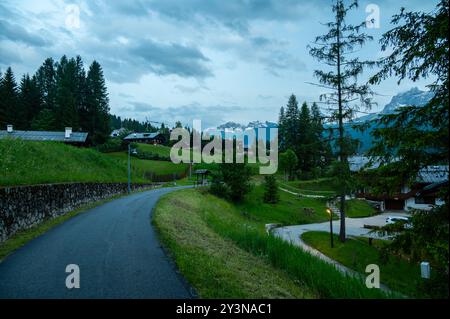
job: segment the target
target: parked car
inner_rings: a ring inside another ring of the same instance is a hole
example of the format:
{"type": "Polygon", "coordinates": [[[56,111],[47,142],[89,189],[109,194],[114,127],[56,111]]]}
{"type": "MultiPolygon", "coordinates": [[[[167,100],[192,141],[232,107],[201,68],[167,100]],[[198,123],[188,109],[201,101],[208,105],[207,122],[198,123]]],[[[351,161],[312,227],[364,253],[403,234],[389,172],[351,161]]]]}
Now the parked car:
{"type": "Polygon", "coordinates": [[[405,229],[408,229],[412,227],[411,223],[410,222],[410,217],[402,216],[390,216],[386,218],[386,224],[389,224],[402,223],[405,229]]]}

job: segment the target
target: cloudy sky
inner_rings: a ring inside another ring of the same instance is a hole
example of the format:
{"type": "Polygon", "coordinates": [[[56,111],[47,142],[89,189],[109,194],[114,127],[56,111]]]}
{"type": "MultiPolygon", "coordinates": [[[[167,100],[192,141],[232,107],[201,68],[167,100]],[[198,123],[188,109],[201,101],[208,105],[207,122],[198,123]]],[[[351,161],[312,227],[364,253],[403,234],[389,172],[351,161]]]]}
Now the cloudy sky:
{"type": "MultiPolygon", "coordinates": [[[[103,66],[109,92],[111,113],[143,120],[163,121],[172,125],[177,119],[188,125],[194,119],[201,119],[206,127],[220,124],[226,121],[246,123],[252,120],[276,121],[280,106],[285,105],[290,94],[295,93],[300,101],[317,101],[322,89],[306,83],[314,81],[313,70],[322,67],[309,56],[307,47],[317,35],[325,33],[324,23],[332,19],[329,0],[124,0],[120,1],[104,0],[66,1],[62,0],[2,0],[0,4],[0,70],[4,71],[7,66],[12,66],[18,80],[23,73],[33,73],[47,56],[58,60],[63,54],[70,56],[81,55],[87,66],[95,59],[103,66]]],[[[409,0],[360,1],[360,7],[352,12],[350,19],[356,22],[364,21],[367,17],[366,8],[371,2],[380,8],[380,27],[366,30],[376,39],[357,53],[363,58],[374,59],[382,56],[377,42],[383,32],[391,28],[390,17],[402,7],[412,10],[432,11],[437,1],[409,0]]],[[[415,86],[424,89],[426,82],[413,83],[405,82],[398,86],[395,80],[389,80],[374,88],[378,104],[372,111],[380,109],[397,93],[415,86]]]]}

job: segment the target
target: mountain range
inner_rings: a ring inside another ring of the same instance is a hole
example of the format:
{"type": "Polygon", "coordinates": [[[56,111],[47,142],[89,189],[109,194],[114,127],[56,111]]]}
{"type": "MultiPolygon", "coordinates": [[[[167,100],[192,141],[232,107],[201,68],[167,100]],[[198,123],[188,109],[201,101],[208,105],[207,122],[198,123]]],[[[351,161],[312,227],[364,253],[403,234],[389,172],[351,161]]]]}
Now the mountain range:
{"type": "MultiPolygon", "coordinates": [[[[423,91],[415,87],[407,91],[398,94],[392,97],[391,101],[379,112],[362,116],[353,120],[352,124],[348,123],[344,124],[346,134],[349,134],[352,138],[360,140],[361,144],[358,153],[362,154],[371,147],[373,140],[371,133],[376,127],[375,123],[370,125],[364,132],[354,129],[351,125],[362,123],[376,119],[385,114],[392,114],[399,108],[403,106],[415,105],[416,106],[423,106],[432,98],[433,93],[429,91],[423,91]]],[[[246,125],[230,121],[218,126],[217,130],[222,131],[226,129],[240,129],[244,130],[248,128],[270,128],[277,127],[277,123],[267,121],[263,122],[259,121],[254,121],[250,122],[246,125]]],[[[325,125],[325,127],[332,127],[336,125],[325,125]]]]}

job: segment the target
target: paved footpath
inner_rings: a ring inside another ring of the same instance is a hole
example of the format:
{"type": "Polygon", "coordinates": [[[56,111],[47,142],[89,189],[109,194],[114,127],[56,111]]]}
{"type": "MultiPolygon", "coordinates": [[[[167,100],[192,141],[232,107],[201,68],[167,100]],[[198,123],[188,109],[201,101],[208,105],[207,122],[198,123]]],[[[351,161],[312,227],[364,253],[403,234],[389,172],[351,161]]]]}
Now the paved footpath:
{"type": "Polygon", "coordinates": [[[157,189],[131,195],[109,202],[78,215],[30,242],[0,262],[0,298],[190,298],[192,290],[177,271],[175,266],[167,256],[161,246],[156,233],[151,223],[151,212],[159,198],[165,194],[183,187],[157,189]],[[77,264],[80,270],[80,289],[67,289],[66,284],[66,267],[70,264],[77,264]]]}

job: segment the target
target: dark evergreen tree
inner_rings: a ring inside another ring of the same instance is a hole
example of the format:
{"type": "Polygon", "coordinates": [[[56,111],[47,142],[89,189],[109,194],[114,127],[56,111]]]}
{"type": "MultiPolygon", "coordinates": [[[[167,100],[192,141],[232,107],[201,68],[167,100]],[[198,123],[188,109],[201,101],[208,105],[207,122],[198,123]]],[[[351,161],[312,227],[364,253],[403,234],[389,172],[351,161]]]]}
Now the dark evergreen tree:
{"type": "Polygon", "coordinates": [[[11,67],[8,67],[0,83],[0,126],[2,129],[6,129],[6,125],[10,124],[14,124],[21,120],[20,118],[20,114],[18,114],[18,93],[17,84],[11,67]]]}
{"type": "Polygon", "coordinates": [[[95,60],[91,65],[88,72],[86,82],[86,88],[87,92],[86,99],[86,109],[88,118],[86,130],[90,133],[90,141],[95,145],[104,143],[108,137],[110,132],[109,117],[109,99],[101,65],[95,60]]]}
{"type": "Polygon", "coordinates": [[[23,76],[21,81],[19,91],[18,114],[20,114],[20,119],[14,124],[20,129],[29,130],[34,119],[37,117],[41,110],[42,104],[42,100],[40,91],[37,85],[36,77],[34,75],[32,78],[27,74],[23,76]]]}
{"type": "Polygon", "coordinates": [[[68,60],[66,56],[63,56],[57,64],[56,69],[56,111],[55,115],[56,121],[56,127],[58,130],[62,130],[66,127],[71,127],[75,130],[79,130],[79,118],[76,94],[77,94],[77,85],[76,63],[75,59],[68,60]]]}
{"type": "Polygon", "coordinates": [[[363,71],[365,67],[373,65],[373,62],[361,61],[355,54],[355,47],[360,47],[373,38],[361,31],[366,25],[365,21],[356,26],[346,23],[347,13],[358,6],[357,1],[353,1],[349,6],[345,6],[343,0],[336,0],[336,3],[332,6],[332,10],[335,15],[335,20],[326,24],[329,30],[327,34],[316,37],[315,46],[310,48],[310,54],[324,64],[331,68],[327,70],[315,70],[314,75],[319,79],[319,86],[330,91],[320,96],[320,100],[328,106],[327,110],[330,114],[330,120],[338,123],[338,130],[337,147],[339,161],[336,166],[337,180],[339,187],[341,218],[340,216],[340,239],[343,243],[346,239],[345,228],[345,195],[350,192],[352,185],[351,181],[346,179],[346,175],[350,177],[348,159],[353,145],[344,134],[344,120],[352,119],[360,107],[370,108],[372,92],[367,84],[357,84],[358,77],[363,71]]]}
{"type": "Polygon", "coordinates": [[[244,163],[223,163],[219,165],[220,169],[220,174],[224,183],[227,187],[229,196],[232,201],[238,202],[242,200],[246,194],[250,191],[251,187],[250,181],[251,173],[250,168],[244,163]]]}
{"type": "MultiPolygon", "coordinates": [[[[369,176],[371,181],[375,180],[380,187],[372,187],[374,192],[393,192],[406,183],[415,183],[419,170],[430,165],[449,164],[449,42],[448,38],[449,14],[449,1],[441,0],[435,10],[429,13],[417,12],[407,12],[403,9],[391,19],[395,27],[384,34],[381,40],[382,49],[392,53],[379,61],[380,71],[372,77],[371,83],[380,83],[383,79],[393,76],[397,77],[399,82],[405,79],[416,81],[420,79],[433,79],[429,86],[434,97],[423,107],[413,105],[402,107],[394,114],[384,115],[376,121],[378,125],[373,134],[376,140],[370,154],[374,160],[382,159],[382,165],[369,176]]],[[[408,255],[416,262],[428,260],[432,267],[431,278],[422,283],[422,288],[430,298],[448,298],[449,266],[449,196],[448,185],[442,187],[439,195],[444,201],[445,205],[437,206],[429,211],[418,211],[414,213],[409,228],[395,231],[393,239],[387,248],[403,255],[408,255]]],[[[374,184],[369,182],[370,187],[374,184]]]]}
{"type": "Polygon", "coordinates": [[[36,83],[40,91],[40,94],[42,98],[42,103],[40,113],[36,116],[31,125],[35,130],[55,130],[57,127],[55,113],[56,115],[56,69],[55,64],[52,58],[47,58],[35,74],[36,79],[36,83]]]}
{"type": "Polygon", "coordinates": [[[278,136],[279,140],[278,143],[279,147],[279,151],[282,152],[286,151],[287,148],[285,139],[286,137],[286,131],[285,127],[286,125],[285,112],[284,107],[281,107],[280,110],[278,122],[278,136]]]}
{"type": "Polygon", "coordinates": [[[312,130],[311,119],[311,114],[306,102],[303,103],[299,114],[299,118],[298,122],[299,126],[298,131],[298,140],[297,145],[295,145],[297,156],[299,160],[299,168],[303,177],[306,178],[308,177],[307,173],[311,171],[314,165],[313,160],[313,152],[318,145],[313,139],[314,137],[312,130]]]}
{"type": "Polygon", "coordinates": [[[276,204],[279,200],[278,187],[276,179],[274,175],[267,175],[266,177],[265,175],[264,192],[263,200],[265,203],[276,204]]]}
{"type": "Polygon", "coordinates": [[[296,97],[292,94],[289,99],[287,106],[285,110],[284,125],[284,142],[286,148],[292,148],[296,151],[296,146],[298,143],[299,133],[298,135],[299,129],[299,116],[298,103],[296,97]]]}

